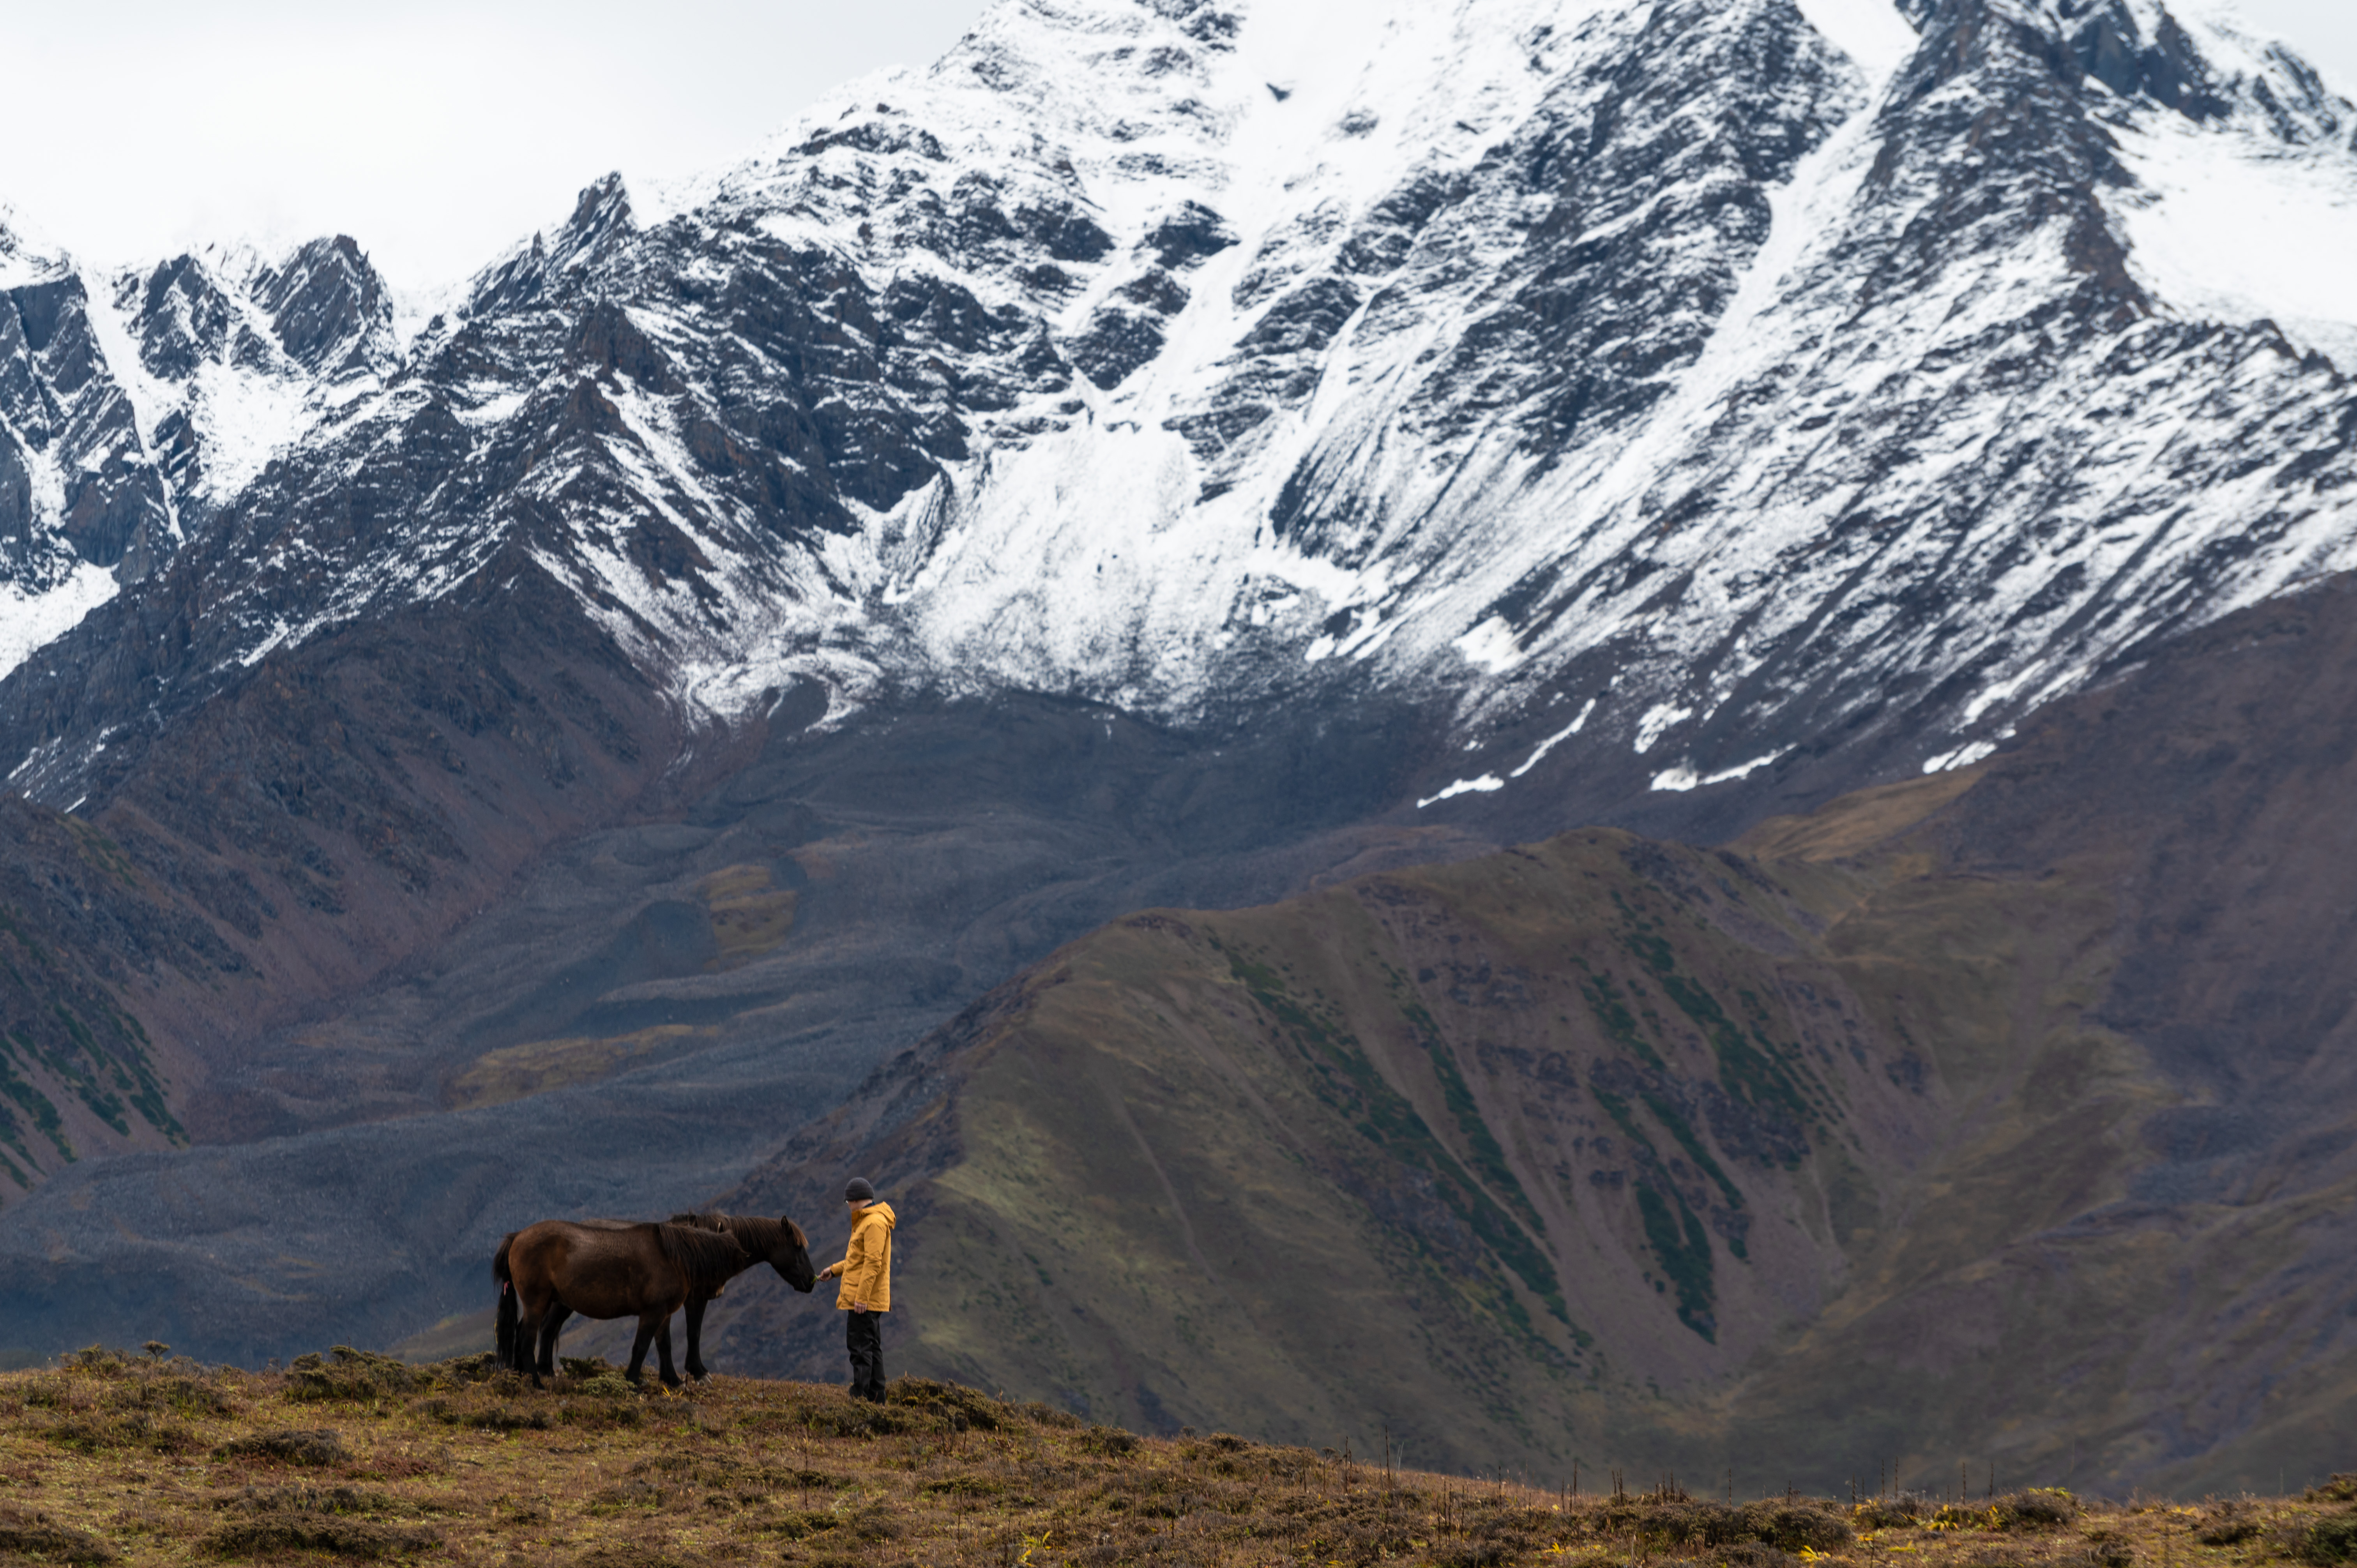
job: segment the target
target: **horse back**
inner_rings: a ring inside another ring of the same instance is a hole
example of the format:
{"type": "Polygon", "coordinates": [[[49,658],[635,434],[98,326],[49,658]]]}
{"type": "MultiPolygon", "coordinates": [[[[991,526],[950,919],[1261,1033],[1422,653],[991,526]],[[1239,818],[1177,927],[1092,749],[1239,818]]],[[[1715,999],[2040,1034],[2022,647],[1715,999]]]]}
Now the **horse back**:
{"type": "Polygon", "coordinates": [[[636,1315],[651,1310],[674,1309],[683,1301],[688,1287],[685,1273],[665,1255],[655,1224],[544,1220],[518,1232],[509,1254],[517,1291],[532,1302],[556,1299],[581,1316],[600,1318],[636,1315]]]}

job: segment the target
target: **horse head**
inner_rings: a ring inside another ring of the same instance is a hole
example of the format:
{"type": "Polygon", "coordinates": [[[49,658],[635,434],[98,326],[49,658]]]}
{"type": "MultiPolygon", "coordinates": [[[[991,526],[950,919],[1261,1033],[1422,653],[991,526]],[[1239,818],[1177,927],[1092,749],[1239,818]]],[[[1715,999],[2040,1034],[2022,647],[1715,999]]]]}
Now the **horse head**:
{"type": "Polygon", "coordinates": [[[774,1222],[757,1218],[735,1216],[706,1210],[673,1215],[671,1223],[726,1232],[734,1238],[753,1261],[767,1261],[778,1274],[799,1293],[809,1294],[815,1286],[816,1272],[809,1255],[806,1233],[788,1217],[781,1216],[774,1222]]]}
{"type": "Polygon", "coordinates": [[[816,1283],[816,1273],[809,1254],[807,1238],[803,1230],[788,1217],[780,1216],[778,1240],[768,1259],[774,1270],[798,1293],[810,1294],[816,1283]]]}

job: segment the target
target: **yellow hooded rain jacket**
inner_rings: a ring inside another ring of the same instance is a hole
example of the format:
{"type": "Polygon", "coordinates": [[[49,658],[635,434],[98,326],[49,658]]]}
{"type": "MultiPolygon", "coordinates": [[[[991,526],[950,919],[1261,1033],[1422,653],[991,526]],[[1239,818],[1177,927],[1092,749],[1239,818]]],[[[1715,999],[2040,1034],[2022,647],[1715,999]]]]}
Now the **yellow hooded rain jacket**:
{"type": "Polygon", "coordinates": [[[837,1306],[839,1310],[862,1309],[889,1311],[892,1235],[898,1219],[889,1204],[879,1201],[869,1204],[855,1219],[845,1257],[846,1267],[841,1278],[837,1306]]]}

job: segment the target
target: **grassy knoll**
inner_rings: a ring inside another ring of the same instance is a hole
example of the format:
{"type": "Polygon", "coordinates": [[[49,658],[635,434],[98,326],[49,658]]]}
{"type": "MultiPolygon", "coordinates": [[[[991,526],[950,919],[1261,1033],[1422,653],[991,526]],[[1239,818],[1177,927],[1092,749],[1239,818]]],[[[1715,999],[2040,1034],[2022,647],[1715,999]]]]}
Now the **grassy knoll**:
{"type": "Polygon", "coordinates": [[[1679,1560],[1770,1568],[1805,1563],[2128,1566],[2344,1562],[2357,1541],[2352,1477],[2301,1498],[2102,1505],[2044,1490],[1953,1501],[1912,1497],[1859,1502],[1781,1496],[1740,1505],[1692,1497],[1670,1485],[1603,1496],[1406,1471],[1325,1451],[1265,1445],[1222,1434],[1146,1440],[1044,1407],[1005,1403],[952,1385],[904,1379],[884,1408],[860,1406],[822,1385],[719,1378],[684,1395],[638,1392],[591,1363],[544,1393],[468,1360],[422,1369],[346,1350],[266,1373],[206,1369],[157,1353],[142,1358],[86,1352],[58,1370],[0,1375],[0,1563],[357,1559],[642,1568],[707,1563],[909,1565],[970,1562],[1010,1568],[1113,1563],[1359,1565],[1384,1561],[1456,1568],[1679,1560]]]}

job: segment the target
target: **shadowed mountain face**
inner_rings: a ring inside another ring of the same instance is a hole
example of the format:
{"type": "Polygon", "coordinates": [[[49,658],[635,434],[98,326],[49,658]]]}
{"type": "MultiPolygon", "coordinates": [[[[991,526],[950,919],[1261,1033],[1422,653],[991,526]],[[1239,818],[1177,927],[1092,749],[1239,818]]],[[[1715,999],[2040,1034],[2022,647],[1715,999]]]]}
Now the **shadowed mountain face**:
{"type": "MultiPolygon", "coordinates": [[[[1708,852],[1593,830],[1443,868],[1383,874],[1259,910],[1137,914],[1060,951],[898,1059],[729,1200],[818,1211],[845,1170],[873,1176],[903,1214],[895,1326],[904,1364],[1155,1427],[1221,1425],[1298,1441],[1400,1439],[1434,1464],[1663,1467],[1831,1490],[1887,1463],[1927,1487],[1967,1457],[2017,1481],[2229,1489],[2327,1466],[2357,1434],[2357,1085],[2348,1032],[2357,843],[2339,808],[2357,785],[2357,597],[2345,581],[2177,643],[2113,687],[2056,707],[2021,744],[1972,771],[1864,793],[1708,852]]],[[[730,1369],[831,1374],[834,1326],[799,1297],[748,1290],[716,1337],[730,1369]]]]}
{"type": "Polygon", "coordinates": [[[1178,734],[1092,704],[1029,697],[900,703],[889,714],[814,732],[825,699],[809,687],[782,693],[751,731],[685,738],[592,682],[594,641],[570,668],[571,707],[525,702],[542,640],[522,635],[456,650],[465,665],[425,661],[431,637],[386,648],[341,638],[266,665],[252,705],[208,708],[237,739],[162,768],[157,746],[109,806],[84,818],[15,804],[40,866],[9,888],[6,931],[65,933],[45,970],[23,960],[16,1101],[0,1109],[16,1172],[49,1180],[7,1211],[6,1354],[26,1359],[80,1336],[164,1336],[218,1355],[259,1359],[325,1337],[394,1341],[477,1305],[488,1251],[521,1215],[670,1210],[725,1186],[893,1051],[998,979],[1107,919],[1143,904],[1265,901],[1329,876],[1486,849],[1458,831],[1381,822],[1415,756],[1413,712],[1340,707],[1317,725],[1222,736],[1178,734]],[[404,752],[367,744],[390,721],[365,704],[403,673],[449,682],[404,752]],[[137,1154],[103,1160],[106,1092],[137,1154]],[[99,1056],[85,1053],[55,1013],[60,1001],[89,1020],[99,1056]],[[116,1041],[102,1003],[132,995],[149,1031],[126,1012],[116,1041]],[[169,1102],[136,1099],[143,1072],[171,1090],[169,1102]],[[239,811],[239,836],[195,830],[239,811]]]}

